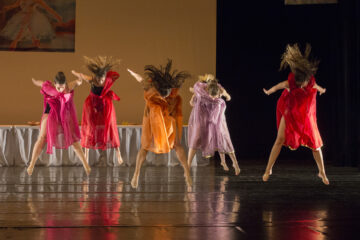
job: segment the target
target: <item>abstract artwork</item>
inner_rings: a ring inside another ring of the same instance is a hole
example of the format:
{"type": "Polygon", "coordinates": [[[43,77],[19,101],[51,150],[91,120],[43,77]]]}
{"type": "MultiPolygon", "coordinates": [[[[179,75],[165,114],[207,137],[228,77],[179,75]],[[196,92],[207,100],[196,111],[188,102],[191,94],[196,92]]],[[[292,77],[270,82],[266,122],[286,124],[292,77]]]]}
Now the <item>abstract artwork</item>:
{"type": "Polygon", "coordinates": [[[75,47],[75,18],[76,0],[0,0],[0,50],[11,51],[48,51],[73,52],[75,47]]]}

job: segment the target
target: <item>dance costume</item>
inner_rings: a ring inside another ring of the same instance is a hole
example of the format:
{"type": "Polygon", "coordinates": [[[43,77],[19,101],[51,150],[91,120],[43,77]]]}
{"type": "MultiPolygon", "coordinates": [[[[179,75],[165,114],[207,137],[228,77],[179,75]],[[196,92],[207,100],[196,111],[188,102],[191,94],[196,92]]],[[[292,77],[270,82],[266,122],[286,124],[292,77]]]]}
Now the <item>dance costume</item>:
{"type": "Polygon", "coordinates": [[[116,115],[113,100],[119,101],[120,99],[111,89],[112,85],[119,76],[118,72],[109,71],[106,75],[105,83],[103,87],[99,87],[92,85],[90,94],[85,101],[82,115],[81,138],[81,145],[86,148],[106,150],[108,148],[118,148],[120,144],[119,136],[117,126],[116,115]]]}
{"type": "Polygon", "coordinates": [[[281,118],[284,117],[285,123],[285,140],[284,145],[293,150],[297,149],[300,146],[305,146],[314,149],[322,148],[323,143],[317,126],[316,109],[316,99],[317,91],[314,87],[315,83],[315,79],[313,75],[306,86],[302,88],[296,86],[294,73],[290,73],[288,77],[289,89],[283,90],[282,94],[277,103],[277,127],[279,127],[281,118]]]}
{"type": "Polygon", "coordinates": [[[188,142],[189,148],[201,150],[204,157],[210,157],[214,155],[215,151],[219,151],[221,153],[233,153],[234,149],[231,140],[226,121],[225,113],[226,105],[225,101],[221,97],[212,99],[206,90],[207,83],[197,82],[194,86],[194,96],[193,103],[194,105],[189,119],[188,134],[188,142]]]}
{"type": "Polygon", "coordinates": [[[41,92],[44,96],[44,114],[48,114],[46,112],[48,106],[50,107],[48,115],[46,127],[47,153],[51,155],[53,147],[63,149],[67,148],[74,143],[80,141],[80,132],[76,115],[75,104],[74,106],[73,99],[74,92],[73,90],[68,93],[58,92],[54,86],[52,85],[50,81],[45,81],[42,85],[41,92]]]}
{"type": "Polygon", "coordinates": [[[173,89],[168,97],[164,98],[163,99],[155,88],[151,87],[150,89],[144,91],[144,96],[146,103],[143,119],[141,143],[142,147],[146,150],[156,153],[168,153],[174,146],[175,142],[181,140],[182,130],[182,102],[181,98],[178,94],[178,89],[173,89]]]}

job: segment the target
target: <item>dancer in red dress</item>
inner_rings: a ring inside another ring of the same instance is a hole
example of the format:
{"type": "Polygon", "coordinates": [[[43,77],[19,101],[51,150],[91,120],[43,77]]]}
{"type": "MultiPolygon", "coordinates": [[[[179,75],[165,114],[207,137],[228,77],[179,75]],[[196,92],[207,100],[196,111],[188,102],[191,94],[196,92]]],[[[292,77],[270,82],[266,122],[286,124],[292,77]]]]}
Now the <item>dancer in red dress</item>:
{"type": "Polygon", "coordinates": [[[293,45],[288,45],[284,54],[283,53],[280,69],[283,69],[289,66],[291,70],[287,80],[280,83],[268,90],[264,89],[265,94],[269,95],[281,89],[285,89],[278,101],[277,106],[277,120],[278,134],[275,142],[272,148],[268,162],[267,167],[263,176],[263,181],[267,181],[272,172],[272,168],[278,156],[283,145],[295,150],[300,146],[304,146],[311,149],[319,171],[318,175],[322,180],[324,184],[328,185],[329,181],[326,176],[321,148],[323,144],[317,125],[316,110],[316,96],[318,91],[321,94],[325,93],[325,89],[316,84],[314,76],[317,70],[318,62],[309,60],[309,55],[312,48],[308,43],[304,54],[302,54],[297,44],[293,45]]]}
{"type": "Polygon", "coordinates": [[[117,156],[117,160],[119,165],[123,163],[120,151],[120,143],[117,125],[115,109],[113,104],[113,100],[119,101],[121,99],[110,89],[119,76],[120,75],[116,72],[109,70],[117,65],[119,61],[109,57],[98,57],[93,59],[85,57],[87,67],[95,76],[89,76],[73,71],[71,72],[79,78],[91,84],[91,92],[84,102],[81,129],[81,145],[86,149],[85,152],[87,162],[89,157],[89,149],[98,149],[105,150],[109,148],[115,148],[117,156]]]}

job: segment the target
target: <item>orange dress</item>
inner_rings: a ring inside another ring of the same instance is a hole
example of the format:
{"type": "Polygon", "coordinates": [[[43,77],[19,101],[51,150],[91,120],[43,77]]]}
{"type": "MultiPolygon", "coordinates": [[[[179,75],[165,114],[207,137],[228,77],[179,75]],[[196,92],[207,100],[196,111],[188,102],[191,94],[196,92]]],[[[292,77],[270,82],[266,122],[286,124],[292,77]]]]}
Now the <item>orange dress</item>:
{"type": "Polygon", "coordinates": [[[182,131],[182,107],[181,109],[182,102],[181,98],[178,94],[178,89],[173,89],[170,95],[165,98],[161,97],[154,87],[144,92],[144,96],[146,103],[143,120],[141,143],[143,149],[156,153],[169,153],[176,143],[180,142],[182,131]]]}

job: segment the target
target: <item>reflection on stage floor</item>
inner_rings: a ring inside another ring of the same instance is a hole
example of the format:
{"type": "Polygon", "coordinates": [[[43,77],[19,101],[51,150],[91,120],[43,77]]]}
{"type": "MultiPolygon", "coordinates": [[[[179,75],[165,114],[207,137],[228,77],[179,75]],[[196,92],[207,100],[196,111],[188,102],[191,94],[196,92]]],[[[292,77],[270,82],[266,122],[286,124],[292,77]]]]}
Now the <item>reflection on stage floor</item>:
{"type": "Polygon", "coordinates": [[[249,161],[241,163],[242,171],[240,176],[235,176],[233,171],[225,172],[218,166],[192,167],[194,185],[192,189],[186,189],[181,166],[163,167],[148,166],[143,168],[138,189],[131,189],[130,182],[134,167],[95,167],[88,178],[81,167],[36,167],[32,177],[27,176],[25,168],[15,167],[0,168],[0,239],[79,239],[208,239],[309,239],[313,240],[332,239],[357,239],[360,222],[360,173],[354,168],[344,168],[328,167],[328,173],[331,185],[326,187],[316,176],[315,166],[311,165],[294,165],[278,164],[269,182],[265,183],[261,182],[261,175],[264,167],[263,163],[253,163],[249,161]]]}

